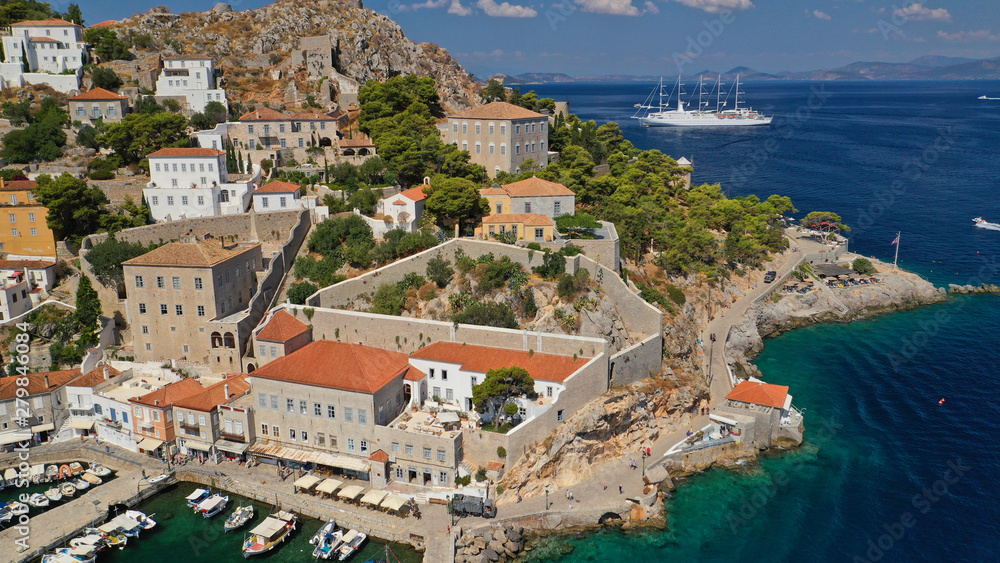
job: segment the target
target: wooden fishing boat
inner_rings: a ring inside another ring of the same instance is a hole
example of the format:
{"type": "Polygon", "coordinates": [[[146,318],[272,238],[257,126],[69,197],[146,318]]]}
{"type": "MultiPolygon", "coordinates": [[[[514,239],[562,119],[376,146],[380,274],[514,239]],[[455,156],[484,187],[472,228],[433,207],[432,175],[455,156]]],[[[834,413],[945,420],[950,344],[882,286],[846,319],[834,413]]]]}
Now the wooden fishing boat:
{"type": "Polygon", "coordinates": [[[78,462],[71,462],[69,465],[73,475],[78,475],[84,471],[82,464],[78,462]]]}
{"type": "Polygon", "coordinates": [[[157,522],[151,518],[153,516],[148,516],[142,512],[134,510],[127,510],[125,515],[139,523],[143,530],[149,530],[156,526],[157,522]]]}
{"type": "Polygon", "coordinates": [[[43,492],[45,493],[43,494],[51,501],[57,502],[62,500],[62,495],[58,487],[54,486],[43,492]]]}
{"type": "Polygon", "coordinates": [[[56,553],[68,555],[76,561],[80,563],[93,563],[96,559],[98,553],[96,548],[92,546],[85,546],[81,545],[76,547],[66,547],[56,549],[56,553]]]}
{"type": "Polygon", "coordinates": [[[240,528],[252,519],[254,515],[254,509],[253,505],[239,506],[230,516],[226,521],[224,526],[224,530],[227,534],[230,531],[240,528]]]}
{"type": "Polygon", "coordinates": [[[297,515],[284,511],[279,511],[268,517],[250,532],[243,544],[243,554],[244,558],[267,553],[274,549],[288,538],[297,525],[297,515]]]}
{"type": "Polygon", "coordinates": [[[71,498],[76,495],[77,489],[71,482],[65,482],[60,485],[59,489],[64,498],[71,498]]]}
{"type": "Polygon", "coordinates": [[[199,504],[205,500],[211,495],[210,490],[206,489],[198,488],[185,498],[187,503],[188,507],[195,508],[199,504]]]}
{"type": "Polygon", "coordinates": [[[85,472],[81,475],[81,479],[86,481],[92,485],[98,485],[102,483],[102,479],[95,474],[88,471],[89,472],[85,472]]]}
{"type": "Polygon", "coordinates": [[[202,502],[195,507],[195,512],[206,518],[210,518],[218,514],[224,510],[228,503],[230,497],[219,494],[215,494],[202,502]]]}
{"type": "Polygon", "coordinates": [[[90,483],[82,478],[76,478],[71,481],[78,491],[85,490],[90,487],[90,483]]]}

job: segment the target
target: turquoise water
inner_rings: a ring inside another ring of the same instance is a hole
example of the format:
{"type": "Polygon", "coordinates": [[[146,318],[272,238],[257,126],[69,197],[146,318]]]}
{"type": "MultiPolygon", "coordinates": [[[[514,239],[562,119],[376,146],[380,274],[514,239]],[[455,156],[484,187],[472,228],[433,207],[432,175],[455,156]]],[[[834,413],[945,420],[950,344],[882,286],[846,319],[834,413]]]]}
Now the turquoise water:
{"type": "MultiPolygon", "coordinates": [[[[273,508],[255,502],[255,519],[239,530],[224,534],[224,521],[238,506],[249,503],[248,499],[231,494],[227,509],[221,514],[209,520],[195,514],[186,504],[185,497],[195,489],[196,485],[182,483],[146,501],[138,509],[153,517],[159,524],[154,529],[142,532],[138,540],[131,539],[124,550],[108,550],[98,557],[100,563],[139,563],[181,562],[190,560],[211,561],[217,563],[243,561],[241,548],[246,532],[264,520],[273,508]]],[[[291,538],[267,555],[252,559],[279,563],[316,561],[312,556],[312,546],[307,543],[323,523],[315,519],[303,518],[291,538]]],[[[348,560],[361,562],[383,557],[385,543],[370,537],[362,549],[348,560]]],[[[390,548],[402,563],[416,563],[422,561],[422,555],[407,546],[390,543],[390,548]]]]}

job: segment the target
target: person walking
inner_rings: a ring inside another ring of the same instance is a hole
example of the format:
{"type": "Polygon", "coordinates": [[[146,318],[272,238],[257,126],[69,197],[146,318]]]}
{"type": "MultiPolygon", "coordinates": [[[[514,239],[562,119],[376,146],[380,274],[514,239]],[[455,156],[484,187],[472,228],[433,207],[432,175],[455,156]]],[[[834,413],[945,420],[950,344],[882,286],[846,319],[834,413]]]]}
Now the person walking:
{"type": "Polygon", "coordinates": [[[607,490],[607,483],[605,480],[603,483],[603,490],[607,490]]]}
{"type": "Polygon", "coordinates": [[[619,486],[619,494],[623,494],[623,486],[621,483],[619,486]]]}

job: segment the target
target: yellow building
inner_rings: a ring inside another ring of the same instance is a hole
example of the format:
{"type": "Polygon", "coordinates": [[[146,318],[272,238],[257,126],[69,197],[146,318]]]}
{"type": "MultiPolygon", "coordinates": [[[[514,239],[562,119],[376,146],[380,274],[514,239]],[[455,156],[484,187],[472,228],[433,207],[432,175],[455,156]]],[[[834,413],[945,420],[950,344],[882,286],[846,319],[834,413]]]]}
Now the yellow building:
{"type": "Polygon", "coordinates": [[[0,253],[5,254],[7,259],[44,259],[55,260],[57,255],[55,236],[53,232],[48,226],[46,220],[48,209],[35,200],[33,191],[37,184],[33,181],[21,180],[5,181],[0,177],[0,204],[4,208],[0,213],[0,253]]]}
{"type": "Polygon", "coordinates": [[[482,225],[475,230],[475,236],[485,240],[489,240],[500,234],[512,233],[516,236],[516,240],[522,240],[530,242],[549,242],[554,240],[554,222],[546,216],[532,213],[506,213],[504,214],[486,216],[482,220],[482,225]]]}

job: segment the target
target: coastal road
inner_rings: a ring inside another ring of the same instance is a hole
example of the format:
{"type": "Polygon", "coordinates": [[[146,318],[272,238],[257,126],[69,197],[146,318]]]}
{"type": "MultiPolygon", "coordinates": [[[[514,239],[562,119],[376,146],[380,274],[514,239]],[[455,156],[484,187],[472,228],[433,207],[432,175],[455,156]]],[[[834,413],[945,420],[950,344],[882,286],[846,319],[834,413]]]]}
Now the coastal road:
{"type": "Polygon", "coordinates": [[[746,291],[744,295],[728,305],[710,321],[701,337],[704,351],[703,365],[712,376],[711,390],[711,405],[721,404],[732,389],[732,384],[729,378],[724,353],[726,338],[731,327],[741,321],[756,299],[786,278],[795,269],[804,255],[829,250],[827,246],[815,240],[804,236],[792,229],[786,229],[786,235],[790,242],[790,248],[767,267],[776,271],[779,277],[771,284],[763,284],[763,272],[754,272],[750,279],[757,282],[757,286],[746,291]],[[712,342],[710,337],[714,333],[717,341],[712,342]]]}

